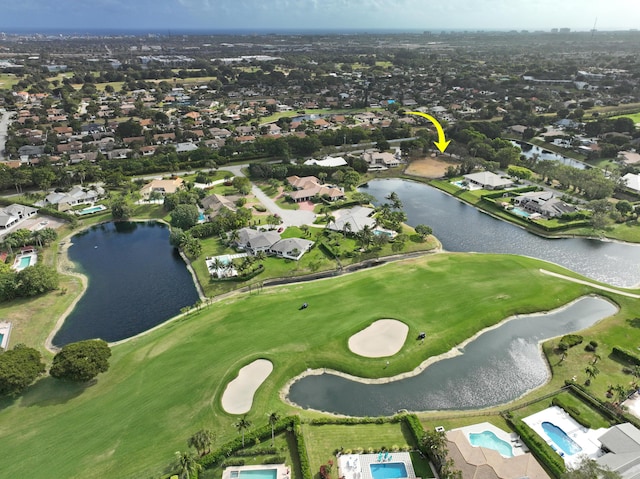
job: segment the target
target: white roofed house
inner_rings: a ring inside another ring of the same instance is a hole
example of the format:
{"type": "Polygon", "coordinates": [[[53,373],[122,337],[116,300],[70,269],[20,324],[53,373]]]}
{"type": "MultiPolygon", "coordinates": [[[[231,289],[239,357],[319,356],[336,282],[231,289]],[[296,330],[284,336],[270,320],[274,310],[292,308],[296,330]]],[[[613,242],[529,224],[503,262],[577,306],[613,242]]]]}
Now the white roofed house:
{"type": "Polygon", "coordinates": [[[640,192],[640,175],[631,173],[627,173],[620,179],[627,188],[636,192],[640,192]]]}
{"type": "Polygon", "coordinates": [[[488,171],[483,171],[464,175],[464,178],[471,183],[475,184],[486,190],[495,190],[502,189],[513,186],[513,182],[511,179],[505,178],[488,171]]]}
{"type": "Polygon", "coordinates": [[[60,211],[66,211],[79,204],[89,204],[99,199],[104,196],[105,190],[100,186],[94,185],[89,187],[75,186],[66,192],[51,192],[42,200],[36,203],[37,206],[54,206],[60,211]]]}
{"type": "Polygon", "coordinates": [[[398,149],[395,154],[384,152],[380,152],[377,150],[366,150],[362,155],[362,159],[368,163],[371,168],[387,168],[396,167],[400,165],[400,154],[398,149]]]}
{"type": "Polygon", "coordinates": [[[18,204],[14,204],[0,209],[0,229],[7,229],[15,225],[21,221],[34,215],[39,211],[35,208],[18,204]]]}
{"type": "Polygon", "coordinates": [[[277,256],[298,261],[313,245],[315,243],[312,241],[300,238],[288,238],[286,239],[281,239],[269,248],[269,253],[273,254],[277,256]]]}
{"type": "Polygon", "coordinates": [[[624,479],[636,479],[640,478],[640,430],[628,422],[612,427],[598,439],[605,454],[595,459],[598,464],[618,473],[624,479]]]}

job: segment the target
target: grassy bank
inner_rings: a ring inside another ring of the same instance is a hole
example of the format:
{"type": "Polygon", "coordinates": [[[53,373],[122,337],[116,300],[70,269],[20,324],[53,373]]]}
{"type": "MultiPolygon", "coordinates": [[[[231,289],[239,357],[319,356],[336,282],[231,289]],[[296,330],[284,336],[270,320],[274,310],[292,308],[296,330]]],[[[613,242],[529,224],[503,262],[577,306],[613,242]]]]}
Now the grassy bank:
{"type": "MultiPolygon", "coordinates": [[[[396,374],[413,369],[427,357],[443,353],[478,331],[512,314],[552,309],[588,292],[590,288],[541,275],[539,261],[513,256],[462,254],[442,254],[395,263],[333,279],[263,290],[260,294],[245,294],[226,299],[142,337],[114,347],[111,370],[88,387],[70,385],[47,378],[40,380],[20,398],[0,401],[0,445],[6,457],[3,470],[8,476],[23,477],[27,470],[30,477],[146,477],[155,474],[173,459],[175,450],[184,450],[188,436],[204,426],[217,432],[217,443],[235,437],[234,417],[224,412],[220,405],[221,393],[240,368],[258,357],[272,360],[275,370],[258,392],[248,417],[256,425],[266,424],[266,414],[272,411],[287,412],[292,409],[279,399],[278,391],[292,377],[309,368],[328,367],[365,377],[396,374]],[[409,338],[425,329],[432,340],[420,346],[409,342],[387,369],[376,367],[381,360],[357,357],[347,349],[347,338],[378,318],[396,318],[409,324],[409,338]],[[309,303],[309,309],[297,311],[303,300],[309,303]]],[[[630,302],[625,305],[625,316],[637,314],[638,306],[630,302]]],[[[318,413],[302,412],[305,417],[318,413]]]]}

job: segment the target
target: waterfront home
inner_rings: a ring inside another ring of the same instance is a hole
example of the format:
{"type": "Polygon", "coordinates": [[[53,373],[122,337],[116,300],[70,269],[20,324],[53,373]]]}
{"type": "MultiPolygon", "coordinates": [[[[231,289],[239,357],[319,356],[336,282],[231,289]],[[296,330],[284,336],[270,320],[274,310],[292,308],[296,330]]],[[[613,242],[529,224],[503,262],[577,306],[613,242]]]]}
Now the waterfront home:
{"type": "Polygon", "coordinates": [[[481,172],[473,173],[464,175],[464,178],[469,182],[479,186],[483,189],[488,190],[497,190],[507,188],[513,186],[513,182],[510,178],[505,178],[488,171],[483,171],[481,172]]]}
{"type": "Polygon", "coordinates": [[[59,211],[66,211],[79,204],[89,204],[104,196],[105,190],[101,186],[93,185],[85,188],[81,186],[76,185],[67,192],[51,192],[42,200],[37,202],[35,206],[53,206],[59,211]]]}
{"type": "Polygon", "coordinates": [[[298,261],[313,245],[315,242],[304,239],[298,238],[291,238],[281,239],[280,234],[274,231],[261,231],[250,228],[243,228],[237,231],[237,238],[234,243],[238,249],[246,251],[251,254],[254,255],[260,252],[298,261]]]}
{"type": "Polygon", "coordinates": [[[369,149],[362,153],[362,159],[368,163],[370,168],[374,168],[374,169],[382,167],[386,168],[390,168],[399,166],[401,157],[400,149],[397,149],[394,154],[386,152],[380,152],[377,150],[369,149]]]}
{"type": "Polygon", "coordinates": [[[226,208],[232,211],[236,211],[237,208],[235,202],[241,196],[224,196],[217,194],[212,194],[202,199],[201,203],[205,211],[211,210],[212,215],[217,214],[222,208],[226,208]]]}
{"type": "Polygon", "coordinates": [[[350,208],[342,209],[332,212],[332,215],[335,219],[328,224],[327,228],[331,230],[343,232],[349,232],[354,234],[359,232],[366,226],[373,229],[375,225],[375,219],[372,217],[375,210],[372,208],[361,206],[357,206],[350,208]]]}
{"type": "Polygon", "coordinates": [[[570,213],[576,212],[577,208],[573,205],[566,203],[549,191],[542,191],[540,192],[526,192],[514,199],[514,204],[519,207],[530,213],[537,213],[546,218],[558,217],[570,213]]]}
{"type": "Polygon", "coordinates": [[[165,180],[163,179],[159,180],[157,179],[152,181],[140,189],[140,193],[143,199],[149,199],[150,194],[153,192],[159,193],[163,196],[174,193],[183,186],[183,180],[179,178],[165,180]]]}

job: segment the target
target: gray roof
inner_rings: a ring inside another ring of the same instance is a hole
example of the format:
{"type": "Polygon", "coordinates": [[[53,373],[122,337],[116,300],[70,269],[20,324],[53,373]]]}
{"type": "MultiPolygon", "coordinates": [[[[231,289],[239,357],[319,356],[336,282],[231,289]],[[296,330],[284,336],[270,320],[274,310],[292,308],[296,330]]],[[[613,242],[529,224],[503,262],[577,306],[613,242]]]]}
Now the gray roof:
{"type": "Polygon", "coordinates": [[[294,255],[293,251],[297,249],[299,253],[305,252],[315,243],[309,240],[298,238],[287,238],[279,241],[272,245],[270,248],[271,251],[292,256],[298,256],[294,255]]]}
{"type": "Polygon", "coordinates": [[[280,240],[280,234],[276,232],[272,231],[261,232],[250,228],[243,228],[238,231],[238,244],[252,249],[261,248],[268,248],[275,243],[280,240]]]}
{"type": "Polygon", "coordinates": [[[625,423],[611,427],[606,433],[598,438],[604,448],[610,452],[596,460],[599,464],[619,473],[625,479],[640,479],[640,430],[629,423],[625,423]]]}
{"type": "Polygon", "coordinates": [[[362,206],[357,206],[352,208],[338,210],[333,213],[335,220],[328,224],[328,228],[335,231],[344,231],[344,227],[346,223],[349,223],[352,233],[356,233],[362,230],[364,226],[368,226],[372,228],[375,224],[375,219],[370,216],[374,211],[374,209],[362,206]]]}

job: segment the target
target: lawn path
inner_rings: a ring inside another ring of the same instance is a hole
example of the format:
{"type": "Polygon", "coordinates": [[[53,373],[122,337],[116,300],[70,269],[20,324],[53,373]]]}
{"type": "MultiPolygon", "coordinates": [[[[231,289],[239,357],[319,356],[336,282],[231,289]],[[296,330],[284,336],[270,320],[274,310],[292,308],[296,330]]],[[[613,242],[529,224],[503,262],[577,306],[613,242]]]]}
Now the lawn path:
{"type": "Polygon", "coordinates": [[[610,287],[599,285],[595,283],[587,281],[581,280],[568,276],[557,273],[552,272],[544,269],[540,269],[541,273],[566,280],[576,283],[585,285],[604,291],[610,292],[621,295],[636,299],[640,299],[640,295],[628,292],[618,290],[610,287]]]}

